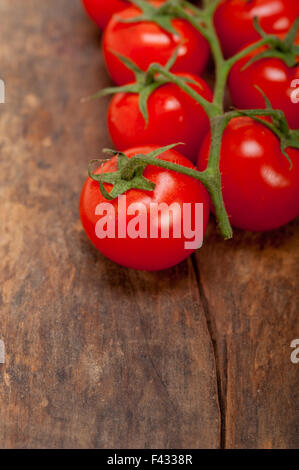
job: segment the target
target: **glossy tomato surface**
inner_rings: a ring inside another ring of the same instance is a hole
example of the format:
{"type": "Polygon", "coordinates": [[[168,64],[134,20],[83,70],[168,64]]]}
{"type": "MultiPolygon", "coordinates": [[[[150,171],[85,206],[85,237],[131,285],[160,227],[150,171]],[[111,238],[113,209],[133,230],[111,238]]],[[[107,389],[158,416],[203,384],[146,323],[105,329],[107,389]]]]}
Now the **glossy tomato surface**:
{"type": "MultiPolygon", "coordinates": [[[[177,19],[173,20],[172,24],[177,34],[168,33],[155,23],[148,22],[126,23],[122,21],[140,16],[140,10],[134,6],[132,6],[113,16],[106,28],[103,40],[103,50],[107,68],[111,77],[115,83],[120,85],[134,81],[134,74],[112,53],[115,52],[129,58],[139,66],[144,71],[154,62],[165,65],[178,49],[178,56],[172,68],[173,72],[183,72],[192,73],[200,75],[206,67],[209,56],[209,45],[205,38],[193,27],[185,20],[177,19]]],[[[152,2],[157,6],[158,2],[152,2]]]]}
{"type": "Polygon", "coordinates": [[[267,33],[276,34],[286,33],[289,29],[299,14],[299,0],[223,0],[217,9],[215,15],[215,25],[222,45],[223,51],[226,57],[230,57],[245,46],[261,38],[254,27],[253,22],[254,17],[257,16],[261,26],[267,33]]]}
{"type": "MultiPolygon", "coordinates": [[[[150,271],[165,269],[175,265],[189,256],[194,250],[185,247],[185,242],[192,240],[189,235],[185,235],[186,221],[182,215],[185,202],[190,204],[191,212],[192,228],[199,226],[195,222],[196,203],[203,203],[203,224],[201,228],[204,234],[208,223],[210,206],[209,195],[201,183],[190,177],[156,167],[148,166],[143,175],[157,185],[153,192],[133,189],[127,191],[125,201],[122,195],[119,200],[107,201],[101,194],[98,183],[88,178],[83,188],[80,203],[80,214],[83,226],[89,238],[97,249],[109,259],[121,265],[131,268],[150,271]],[[125,232],[135,215],[125,215],[131,206],[132,213],[145,207],[147,222],[147,236],[143,238],[133,238],[126,233],[122,235],[116,227],[115,238],[99,238],[96,234],[96,229],[100,216],[95,214],[99,212],[98,206],[103,203],[109,203],[109,210],[115,211],[115,227],[120,223],[125,232]],[[175,203],[174,217],[169,218],[162,216],[150,217],[151,204],[156,207],[161,203],[165,203],[169,206],[175,203]],[[181,227],[181,238],[174,238],[174,227],[181,227]],[[162,238],[161,227],[168,228],[170,236],[162,238]],[[157,229],[158,238],[151,236],[150,228],[157,229]],[[119,208],[119,204],[122,199],[124,206],[119,208]]],[[[158,158],[183,165],[190,168],[194,168],[190,161],[174,150],[162,153],[158,158]]],[[[125,152],[129,158],[138,153],[146,154],[158,147],[154,146],[147,146],[133,149],[125,152]]],[[[108,172],[115,171],[117,166],[116,156],[103,165],[101,172],[108,172]]],[[[105,184],[106,189],[110,190],[111,186],[105,184]]]]}
{"type": "MultiPolygon", "coordinates": [[[[195,163],[202,140],[209,128],[209,119],[202,107],[176,85],[170,83],[162,86],[155,90],[148,100],[148,123],[147,125],[139,109],[139,95],[127,93],[116,94],[111,101],[108,112],[108,128],[115,148],[122,150],[138,145],[153,144],[162,146],[177,142],[182,142],[186,144],[180,147],[180,152],[195,163]]],[[[188,78],[198,83],[198,86],[190,83],[191,87],[208,100],[212,102],[212,92],[203,79],[191,74],[175,74],[182,77],[188,78]]]]}
{"type": "MultiPolygon", "coordinates": [[[[289,222],[299,215],[299,150],[292,148],[286,150],[293,163],[292,170],[286,157],[282,154],[278,138],[266,126],[246,117],[240,117],[231,121],[224,133],[221,151],[220,168],[222,176],[223,197],[232,225],[239,228],[251,231],[262,231],[275,229],[289,222]]],[[[205,139],[199,154],[198,166],[203,171],[206,167],[210,145],[210,134],[205,139]]]]}
{"type": "MultiPolygon", "coordinates": [[[[256,61],[244,69],[244,67],[251,58],[262,52],[266,48],[261,48],[237,62],[231,70],[228,83],[232,100],[234,106],[240,109],[244,109],[265,108],[265,102],[263,97],[256,87],[256,84],[266,95],[275,109],[280,109],[284,112],[290,127],[294,129],[299,129],[299,108],[294,95],[294,88],[299,86],[299,66],[289,67],[281,60],[277,58],[267,58],[256,61]]],[[[299,44],[299,37],[296,42],[299,44]]]]}
{"type": "Polygon", "coordinates": [[[84,6],[88,14],[95,23],[103,30],[107,24],[114,13],[118,12],[127,7],[128,7],[129,3],[127,0],[82,0],[84,6]]]}
{"type": "MultiPolygon", "coordinates": [[[[93,21],[103,30],[113,15],[114,14],[130,6],[130,0],[81,0],[84,6],[86,11],[93,21]]],[[[166,0],[155,0],[163,4],[166,0]]]]}

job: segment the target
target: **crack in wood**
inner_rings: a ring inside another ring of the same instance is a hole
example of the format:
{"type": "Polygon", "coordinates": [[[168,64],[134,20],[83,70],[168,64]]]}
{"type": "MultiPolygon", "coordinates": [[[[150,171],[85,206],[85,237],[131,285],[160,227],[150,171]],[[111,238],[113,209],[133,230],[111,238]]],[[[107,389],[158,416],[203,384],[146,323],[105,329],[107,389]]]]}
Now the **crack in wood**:
{"type": "Polygon", "coordinates": [[[192,254],[191,260],[197,283],[198,289],[202,304],[206,320],[207,326],[213,349],[215,364],[217,388],[218,402],[220,417],[220,449],[226,449],[226,421],[227,399],[227,350],[226,341],[224,344],[224,362],[225,366],[221,372],[221,357],[219,351],[219,346],[216,337],[216,329],[211,317],[209,306],[201,280],[199,268],[195,254],[192,254]]]}

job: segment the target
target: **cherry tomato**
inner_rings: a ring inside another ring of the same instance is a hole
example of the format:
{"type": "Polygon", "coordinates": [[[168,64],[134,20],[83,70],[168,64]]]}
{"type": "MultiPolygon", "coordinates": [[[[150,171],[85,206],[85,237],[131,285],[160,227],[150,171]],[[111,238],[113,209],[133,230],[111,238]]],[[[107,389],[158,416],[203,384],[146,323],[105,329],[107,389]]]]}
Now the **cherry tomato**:
{"type": "MultiPolygon", "coordinates": [[[[188,204],[192,221],[192,230],[196,227],[196,237],[201,230],[204,235],[208,223],[210,204],[209,196],[203,185],[193,178],[175,172],[152,166],[145,168],[144,176],[156,184],[155,190],[151,191],[132,189],[114,201],[107,201],[100,191],[99,184],[90,178],[87,179],[82,191],[80,203],[80,214],[83,226],[90,240],[106,257],[119,264],[131,268],[151,271],[165,269],[175,265],[189,256],[195,249],[184,245],[192,239],[185,231],[189,224],[184,214],[184,205],[188,204]],[[112,237],[100,238],[97,224],[101,223],[99,213],[103,203],[109,204],[109,213],[116,228],[112,237]],[[147,227],[145,237],[135,237],[128,231],[138,210],[145,211],[146,222],[147,227]],[[156,209],[158,204],[166,203],[169,208],[174,204],[174,216],[167,217],[165,214],[151,213],[151,207],[156,209]],[[196,203],[203,203],[203,217],[199,218],[196,215],[196,203]],[[169,232],[169,236],[162,236],[161,228],[169,232]],[[181,230],[181,236],[175,238],[175,233],[177,229],[181,230]],[[124,233],[119,232],[119,222],[124,233]],[[149,232],[151,227],[154,232],[149,232]]],[[[172,150],[163,153],[158,158],[183,165],[190,168],[194,168],[190,161],[176,151],[172,150]]],[[[116,156],[105,163],[96,173],[114,172],[117,167],[116,156]]],[[[147,146],[129,150],[124,153],[130,158],[138,153],[146,154],[157,148],[157,146],[147,146]]],[[[111,185],[105,184],[105,188],[110,191],[111,185]]]]}
{"type": "MultiPolygon", "coordinates": [[[[262,231],[275,229],[289,222],[299,215],[299,149],[288,148],[287,152],[293,164],[292,170],[287,159],[281,152],[279,140],[272,131],[262,124],[246,117],[240,117],[231,121],[224,133],[221,150],[220,167],[222,177],[223,195],[226,208],[233,226],[250,231],[262,231]]],[[[198,162],[199,169],[204,170],[207,164],[210,142],[210,135],[207,135],[200,150],[198,162]]]]}
{"type": "Polygon", "coordinates": [[[118,12],[125,8],[129,6],[129,2],[125,0],[82,0],[84,6],[87,12],[93,21],[103,30],[107,24],[114,13],[118,12]]]}
{"type": "MultiPolygon", "coordinates": [[[[195,163],[202,140],[209,128],[209,119],[202,107],[176,85],[168,83],[155,90],[148,100],[148,113],[149,119],[147,125],[139,109],[139,95],[130,93],[119,93],[114,96],[110,104],[108,112],[108,126],[111,138],[116,149],[123,150],[135,145],[156,144],[162,147],[170,142],[182,142],[187,144],[180,147],[180,152],[195,163]]],[[[190,83],[191,87],[208,100],[212,101],[212,92],[203,79],[191,74],[175,74],[199,82],[199,86],[190,83]]]]}
{"type": "MultiPolygon", "coordinates": [[[[298,103],[291,97],[294,93],[294,87],[298,87],[299,81],[299,66],[289,67],[281,60],[277,58],[267,58],[256,61],[243,70],[244,67],[249,60],[266,48],[260,48],[236,63],[230,73],[228,85],[234,106],[240,109],[248,109],[261,108],[265,107],[265,102],[262,95],[255,86],[256,84],[266,95],[275,109],[280,109],[284,112],[290,127],[295,129],[299,128],[299,110],[298,103]]],[[[296,42],[299,44],[299,37],[296,42]]]]}
{"type": "MultiPolygon", "coordinates": [[[[130,5],[130,0],[81,0],[88,14],[95,23],[103,30],[106,26],[110,19],[111,19],[112,15],[126,8],[130,5]]],[[[167,0],[155,0],[162,3],[167,0]]]]}
{"type": "MultiPolygon", "coordinates": [[[[155,23],[150,22],[126,23],[122,21],[130,18],[134,18],[140,15],[140,11],[137,7],[132,6],[113,16],[108,24],[104,34],[103,43],[103,50],[107,68],[111,77],[115,83],[120,85],[134,81],[133,72],[126,67],[113,53],[113,51],[129,58],[139,66],[142,70],[146,71],[151,63],[155,62],[165,65],[178,49],[178,56],[172,68],[173,72],[186,72],[200,75],[207,64],[209,56],[209,45],[205,38],[192,26],[187,21],[179,19],[173,19],[172,24],[177,34],[168,33],[155,23]]],[[[159,3],[153,2],[156,6],[159,3]]]]}
{"type": "Polygon", "coordinates": [[[215,24],[222,46],[225,57],[229,57],[233,55],[245,46],[261,38],[254,27],[253,22],[254,17],[257,16],[261,26],[266,32],[277,35],[288,31],[299,14],[299,4],[298,0],[222,0],[215,14],[215,24]]]}

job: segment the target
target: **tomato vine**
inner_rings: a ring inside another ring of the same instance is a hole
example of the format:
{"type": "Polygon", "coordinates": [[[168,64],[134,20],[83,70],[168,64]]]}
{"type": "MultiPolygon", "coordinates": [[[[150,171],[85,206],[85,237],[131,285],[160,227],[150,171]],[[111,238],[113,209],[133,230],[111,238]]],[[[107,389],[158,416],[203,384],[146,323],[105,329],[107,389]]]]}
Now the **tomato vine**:
{"type": "Polygon", "coordinates": [[[282,152],[289,158],[285,151],[287,147],[299,148],[299,131],[289,129],[286,119],[282,111],[273,109],[269,101],[265,96],[266,109],[257,109],[224,111],[224,96],[230,70],[236,62],[258,48],[267,45],[266,56],[284,58],[287,64],[295,64],[298,53],[298,46],[294,45],[294,40],[299,24],[299,17],[295,22],[285,39],[280,41],[276,36],[265,34],[255,19],[255,26],[261,37],[256,43],[245,48],[230,58],[225,60],[214,24],[214,13],[221,0],[204,0],[202,10],[185,0],[167,0],[161,7],[154,6],[143,0],[131,0],[131,2],[141,10],[141,15],[125,22],[148,21],[155,22],[166,31],[173,32],[172,19],[179,18],[186,20],[204,36],[209,43],[215,64],[216,76],[213,101],[209,102],[192,88],[186,79],[173,74],[170,70],[175,57],[165,66],[155,63],[151,64],[147,72],[143,72],[126,58],[118,56],[135,73],[136,83],[104,90],[95,96],[122,91],[140,94],[140,108],[143,115],[147,120],[147,100],[150,95],[157,87],[169,82],[175,84],[200,104],[209,117],[212,137],[208,164],[206,170],[198,171],[156,158],[162,152],[173,147],[178,144],[170,145],[148,155],[137,155],[127,160],[124,155],[118,152],[119,163],[118,172],[102,175],[96,175],[89,171],[89,176],[100,183],[101,192],[108,199],[113,199],[131,188],[154,190],[153,185],[143,178],[142,174],[147,165],[154,165],[190,176],[202,182],[207,189],[211,197],[221,233],[226,240],[232,237],[232,229],[223,199],[221,183],[220,162],[220,153],[223,134],[231,119],[241,116],[247,116],[259,121],[269,128],[280,139],[282,152]],[[113,190],[109,194],[103,186],[105,182],[113,185],[113,190]],[[269,122],[259,118],[265,116],[270,116],[269,122]]]}

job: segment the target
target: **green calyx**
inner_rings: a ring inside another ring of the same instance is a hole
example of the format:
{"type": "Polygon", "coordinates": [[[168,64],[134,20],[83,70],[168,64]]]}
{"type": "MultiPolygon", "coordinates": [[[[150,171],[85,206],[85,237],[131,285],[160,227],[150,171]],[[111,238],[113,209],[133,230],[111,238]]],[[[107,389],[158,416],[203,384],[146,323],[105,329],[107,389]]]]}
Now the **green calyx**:
{"type": "Polygon", "coordinates": [[[123,20],[121,21],[128,23],[147,22],[151,22],[155,23],[159,26],[164,30],[171,34],[179,34],[174,28],[172,24],[172,20],[179,17],[175,8],[182,3],[181,0],[169,0],[165,3],[157,7],[145,0],[131,0],[132,5],[133,4],[141,10],[141,14],[136,17],[123,20]]]}
{"type": "Polygon", "coordinates": [[[250,59],[247,63],[242,70],[244,70],[257,61],[267,58],[277,58],[283,61],[287,66],[292,67],[296,66],[298,63],[299,50],[299,46],[295,42],[299,26],[299,17],[295,20],[290,30],[284,39],[280,39],[274,35],[269,35],[264,32],[259,23],[257,17],[254,18],[254,25],[256,30],[267,43],[268,48],[250,59]]]}
{"type": "MultiPolygon", "coordinates": [[[[154,161],[155,165],[169,168],[170,163],[155,158],[165,152],[172,149],[178,145],[182,145],[179,143],[175,143],[155,150],[146,155],[144,154],[138,154],[129,159],[124,153],[108,149],[104,149],[103,152],[117,157],[117,169],[115,172],[100,174],[94,174],[91,169],[91,166],[95,163],[103,163],[103,160],[93,160],[90,162],[88,171],[89,177],[95,181],[99,182],[101,193],[108,200],[113,200],[131,189],[138,189],[148,191],[153,191],[155,188],[155,184],[143,176],[144,171],[150,162],[154,161]],[[108,192],[104,186],[104,182],[113,185],[111,192],[108,192]]],[[[179,168],[180,168],[180,165],[175,165],[179,168]]]]}
{"type": "Polygon", "coordinates": [[[237,110],[242,115],[247,116],[259,122],[263,125],[267,127],[279,138],[280,142],[281,151],[288,161],[290,165],[290,169],[292,169],[293,164],[286,150],[286,149],[290,147],[299,149],[299,130],[295,130],[289,129],[287,120],[282,110],[273,109],[272,105],[270,101],[264,92],[257,86],[255,86],[257,90],[261,93],[264,99],[266,107],[264,110],[237,110]],[[259,115],[270,116],[272,121],[272,122],[265,121],[259,117],[259,115]]]}
{"type": "Polygon", "coordinates": [[[207,16],[211,16],[221,0],[207,0],[204,10],[201,10],[187,0],[168,0],[160,6],[155,6],[146,0],[131,0],[132,5],[133,4],[141,10],[141,14],[136,17],[122,20],[120,21],[127,23],[150,22],[155,23],[168,33],[178,35],[178,33],[173,26],[172,21],[177,18],[190,20],[190,16],[189,12],[198,20],[204,22],[207,16]]]}
{"type": "Polygon", "coordinates": [[[132,189],[138,189],[148,191],[153,191],[155,188],[155,184],[148,180],[142,175],[147,165],[141,164],[133,170],[129,177],[127,168],[128,166],[129,158],[123,153],[108,149],[104,149],[103,152],[117,157],[117,171],[109,173],[99,174],[94,174],[91,169],[91,166],[95,163],[103,163],[103,160],[92,160],[89,165],[88,172],[90,178],[99,183],[101,194],[108,200],[112,200],[132,189]],[[104,185],[104,182],[113,185],[111,192],[107,191],[104,185]]]}
{"type": "MultiPolygon", "coordinates": [[[[159,73],[150,66],[146,72],[142,71],[135,63],[126,57],[114,52],[112,53],[129,69],[135,74],[135,82],[127,85],[105,88],[87,99],[96,99],[105,96],[118,93],[130,93],[139,95],[139,109],[145,121],[145,124],[148,125],[149,116],[148,115],[148,100],[155,90],[163,85],[174,82],[173,81],[159,73]]],[[[162,66],[163,72],[169,72],[176,60],[178,53],[179,45],[175,52],[164,68],[162,66]]],[[[187,78],[180,77],[180,80],[185,83],[192,83],[200,87],[199,83],[187,78]]]]}

